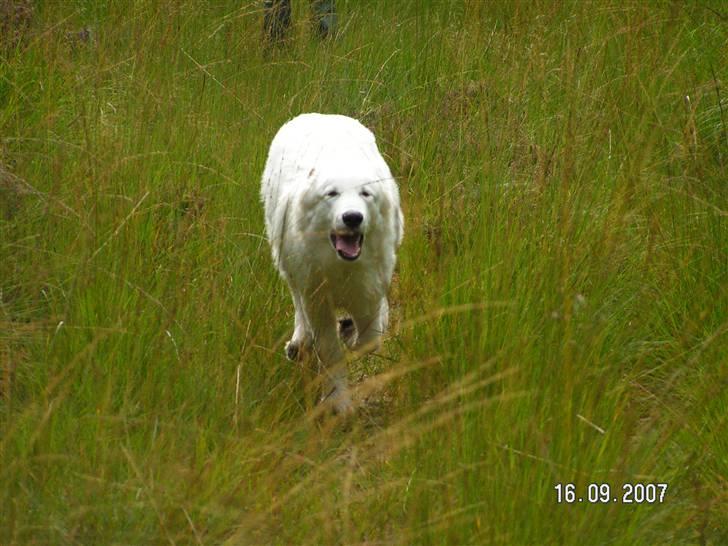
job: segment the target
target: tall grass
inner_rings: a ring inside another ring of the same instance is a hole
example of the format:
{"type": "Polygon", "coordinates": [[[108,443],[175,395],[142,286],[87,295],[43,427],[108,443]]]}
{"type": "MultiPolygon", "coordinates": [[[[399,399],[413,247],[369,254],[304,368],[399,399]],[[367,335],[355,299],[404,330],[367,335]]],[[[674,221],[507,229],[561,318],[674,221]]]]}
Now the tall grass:
{"type": "Polygon", "coordinates": [[[306,2],[294,2],[294,27],[289,45],[268,51],[261,42],[262,14],[258,2],[39,3],[22,42],[3,45],[0,77],[0,543],[11,544],[724,544],[728,541],[727,191],[726,12],[722,2],[396,2],[339,0],[339,37],[323,44],[311,37],[306,2]],[[350,367],[362,408],[348,424],[318,414],[314,374],[284,360],[282,346],[292,329],[292,304],[270,261],[257,193],[268,144],[282,122],[306,110],[356,115],[373,130],[400,184],[408,226],[392,293],[392,332],[382,352],[350,367]],[[664,503],[586,503],[588,483],[610,483],[617,497],[625,483],[668,483],[664,503]],[[574,483],[586,502],[558,504],[554,485],[574,483]]]}

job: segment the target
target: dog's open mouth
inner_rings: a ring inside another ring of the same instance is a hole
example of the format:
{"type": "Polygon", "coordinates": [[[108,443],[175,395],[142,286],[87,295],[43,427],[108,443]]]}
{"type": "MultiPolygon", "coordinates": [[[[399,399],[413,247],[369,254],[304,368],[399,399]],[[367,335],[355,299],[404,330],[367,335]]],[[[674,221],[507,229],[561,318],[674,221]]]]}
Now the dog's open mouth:
{"type": "Polygon", "coordinates": [[[332,232],[330,235],[330,239],[333,246],[341,258],[350,261],[356,260],[360,255],[364,237],[362,233],[339,232],[332,232]]]}

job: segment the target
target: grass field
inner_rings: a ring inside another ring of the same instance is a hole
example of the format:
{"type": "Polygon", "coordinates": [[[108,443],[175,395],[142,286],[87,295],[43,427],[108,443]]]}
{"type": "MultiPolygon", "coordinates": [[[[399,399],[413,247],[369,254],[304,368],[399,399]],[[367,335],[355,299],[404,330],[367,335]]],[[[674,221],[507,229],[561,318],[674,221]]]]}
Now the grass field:
{"type": "Polygon", "coordinates": [[[295,26],[289,46],[267,52],[261,42],[262,13],[258,2],[169,2],[101,3],[78,1],[38,3],[20,40],[0,35],[0,544],[450,544],[728,544],[728,127],[728,17],[724,2],[338,1],[340,34],[324,44],[312,37],[306,1],[293,1],[295,26]],[[350,366],[362,408],[348,424],[317,415],[314,374],[284,360],[282,348],[292,330],[293,306],[269,256],[257,192],[268,145],[283,121],[308,110],[356,116],[372,129],[400,185],[407,226],[392,294],[392,328],[382,352],[350,366]],[[624,484],[668,484],[663,502],[622,503],[624,484]],[[589,484],[610,484],[613,503],[589,503],[589,484]],[[556,484],[574,484],[577,501],[557,503],[556,484]]]}

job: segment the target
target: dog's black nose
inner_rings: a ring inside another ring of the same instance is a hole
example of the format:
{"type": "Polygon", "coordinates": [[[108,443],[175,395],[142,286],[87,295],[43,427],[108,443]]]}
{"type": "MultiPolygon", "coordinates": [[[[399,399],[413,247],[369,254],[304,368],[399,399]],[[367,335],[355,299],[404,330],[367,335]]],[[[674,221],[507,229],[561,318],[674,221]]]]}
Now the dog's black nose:
{"type": "Polygon", "coordinates": [[[354,228],[358,227],[362,223],[363,219],[363,215],[359,212],[355,211],[348,211],[342,214],[342,218],[344,223],[347,227],[354,228]]]}

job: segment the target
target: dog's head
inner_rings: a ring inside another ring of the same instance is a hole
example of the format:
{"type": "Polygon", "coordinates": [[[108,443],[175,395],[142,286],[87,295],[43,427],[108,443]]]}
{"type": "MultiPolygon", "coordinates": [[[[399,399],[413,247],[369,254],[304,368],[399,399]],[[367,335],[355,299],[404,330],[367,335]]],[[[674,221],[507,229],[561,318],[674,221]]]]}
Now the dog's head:
{"type": "Polygon", "coordinates": [[[339,179],[323,185],[320,194],[320,207],[328,211],[329,231],[329,241],[340,259],[348,261],[355,261],[360,257],[366,236],[373,221],[377,222],[378,210],[377,204],[378,198],[376,185],[365,182],[339,179]]]}
{"type": "Polygon", "coordinates": [[[382,232],[386,233],[395,230],[389,213],[393,206],[391,193],[379,179],[340,176],[324,178],[320,183],[316,183],[309,186],[305,199],[308,212],[308,231],[316,236],[321,237],[325,234],[332,249],[341,260],[352,262],[358,260],[370,245],[365,245],[369,237],[380,237],[382,232]]]}

